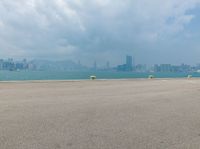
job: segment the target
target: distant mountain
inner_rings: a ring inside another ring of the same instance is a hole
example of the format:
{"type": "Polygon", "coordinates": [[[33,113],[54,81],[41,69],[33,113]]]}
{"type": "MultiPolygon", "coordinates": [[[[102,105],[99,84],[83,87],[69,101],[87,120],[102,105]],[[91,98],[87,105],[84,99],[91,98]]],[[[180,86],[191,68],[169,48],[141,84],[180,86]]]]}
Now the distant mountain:
{"type": "Polygon", "coordinates": [[[44,70],[59,71],[73,71],[84,70],[88,69],[86,67],[81,65],[82,64],[78,64],[70,60],[61,61],[57,61],[41,60],[32,60],[31,63],[35,65],[37,70],[44,70]]]}

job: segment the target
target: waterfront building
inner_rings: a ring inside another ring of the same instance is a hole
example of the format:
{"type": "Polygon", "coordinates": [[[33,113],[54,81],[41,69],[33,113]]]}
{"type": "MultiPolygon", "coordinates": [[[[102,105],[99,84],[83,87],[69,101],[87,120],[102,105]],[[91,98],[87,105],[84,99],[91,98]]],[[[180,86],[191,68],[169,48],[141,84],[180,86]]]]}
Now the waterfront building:
{"type": "Polygon", "coordinates": [[[4,69],[3,68],[3,61],[4,63],[3,59],[0,59],[0,70],[4,69]]]}
{"type": "Polygon", "coordinates": [[[126,71],[132,71],[133,69],[133,60],[132,56],[127,55],[126,58],[126,71]]]}
{"type": "Polygon", "coordinates": [[[143,64],[137,64],[136,66],[135,64],[134,71],[139,72],[146,72],[147,70],[147,66],[143,64]]]}
{"type": "Polygon", "coordinates": [[[133,64],[133,57],[128,55],[126,57],[126,63],[121,65],[118,65],[117,68],[118,71],[133,71],[133,67],[134,69],[133,64]]]}
{"type": "Polygon", "coordinates": [[[110,68],[110,64],[108,60],[106,63],[106,69],[109,70],[110,68]]]}
{"type": "Polygon", "coordinates": [[[97,70],[97,63],[98,62],[94,61],[93,69],[96,70],[97,70]]]}

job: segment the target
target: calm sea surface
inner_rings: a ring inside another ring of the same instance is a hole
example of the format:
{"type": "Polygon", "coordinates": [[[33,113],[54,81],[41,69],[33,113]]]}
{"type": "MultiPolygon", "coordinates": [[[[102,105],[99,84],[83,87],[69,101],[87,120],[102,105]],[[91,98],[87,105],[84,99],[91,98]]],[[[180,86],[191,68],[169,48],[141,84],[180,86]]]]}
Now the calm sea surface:
{"type": "Polygon", "coordinates": [[[114,72],[98,71],[94,72],[90,71],[74,72],[68,72],[60,71],[62,72],[48,71],[4,71],[0,71],[0,80],[3,81],[25,80],[76,80],[89,79],[90,74],[91,75],[93,75],[97,76],[97,79],[116,79],[135,78],[146,78],[150,75],[154,75],[157,78],[181,78],[189,76],[187,75],[191,75],[194,77],[200,77],[200,73],[192,73],[194,74],[186,73],[143,73],[123,72],[114,72]]]}

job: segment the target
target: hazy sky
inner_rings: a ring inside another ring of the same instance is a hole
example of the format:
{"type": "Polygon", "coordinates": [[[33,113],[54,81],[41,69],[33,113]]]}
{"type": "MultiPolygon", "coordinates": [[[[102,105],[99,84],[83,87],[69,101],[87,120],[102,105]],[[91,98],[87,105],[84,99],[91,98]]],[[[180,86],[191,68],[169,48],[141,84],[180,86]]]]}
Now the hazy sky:
{"type": "Polygon", "coordinates": [[[94,59],[98,63],[103,64],[109,59],[111,64],[121,63],[126,54],[134,55],[137,63],[181,63],[183,62],[191,64],[200,63],[200,0],[0,0],[0,57],[26,58],[51,59],[64,59],[81,60],[83,64],[93,63],[94,59]]]}

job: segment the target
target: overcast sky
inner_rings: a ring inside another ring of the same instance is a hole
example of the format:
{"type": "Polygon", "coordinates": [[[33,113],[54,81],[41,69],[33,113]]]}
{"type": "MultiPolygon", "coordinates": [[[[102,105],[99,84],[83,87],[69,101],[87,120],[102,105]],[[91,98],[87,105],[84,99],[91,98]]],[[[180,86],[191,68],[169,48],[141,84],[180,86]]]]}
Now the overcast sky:
{"type": "Polygon", "coordinates": [[[26,57],[30,59],[52,59],[56,60],[71,59],[76,61],[80,60],[83,64],[90,64],[95,60],[101,65],[105,63],[108,59],[112,65],[123,62],[125,55],[129,54],[134,56],[136,63],[146,63],[150,64],[159,63],[170,63],[174,64],[185,63],[193,64],[200,63],[200,0],[0,0],[0,58],[6,58],[11,57],[19,59],[26,57]]]}

